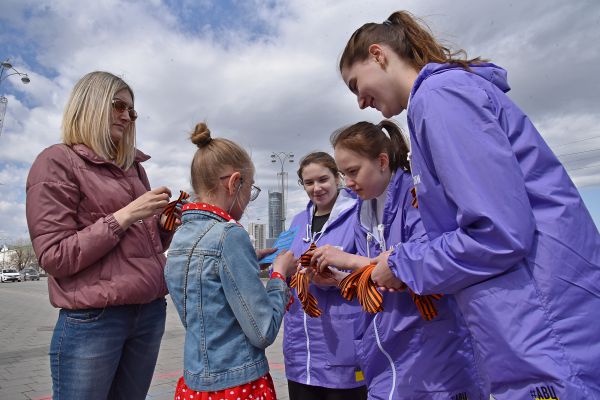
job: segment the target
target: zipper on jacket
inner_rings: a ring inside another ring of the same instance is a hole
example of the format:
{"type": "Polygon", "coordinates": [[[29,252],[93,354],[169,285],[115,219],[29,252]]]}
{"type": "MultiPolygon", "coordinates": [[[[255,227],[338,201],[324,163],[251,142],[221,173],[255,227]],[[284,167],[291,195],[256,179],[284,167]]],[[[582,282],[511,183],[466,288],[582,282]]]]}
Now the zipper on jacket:
{"type": "Polygon", "coordinates": [[[373,234],[372,236],[371,232],[367,232],[366,241],[367,246],[366,247],[367,254],[367,258],[371,259],[370,252],[370,243],[371,243],[373,239],[373,234]]]}
{"type": "Polygon", "coordinates": [[[385,238],[384,233],[385,228],[383,224],[379,224],[377,227],[378,232],[379,234],[381,251],[384,252],[387,250],[386,242],[385,238]]]}
{"type": "Polygon", "coordinates": [[[382,352],[389,362],[391,367],[392,375],[392,379],[391,390],[388,397],[389,400],[393,400],[396,382],[396,369],[392,359],[390,355],[384,349],[380,340],[379,334],[377,328],[377,319],[378,315],[376,315],[373,320],[373,328],[378,348],[382,352]]]}
{"type": "Polygon", "coordinates": [[[307,318],[307,314],[303,312],[303,319],[304,327],[306,338],[307,361],[306,366],[306,372],[307,376],[306,385],[310,385],[311,380],[310,371],[310,360],[311,356],[310,351],[310,341],[308,333],[307,318]]]}

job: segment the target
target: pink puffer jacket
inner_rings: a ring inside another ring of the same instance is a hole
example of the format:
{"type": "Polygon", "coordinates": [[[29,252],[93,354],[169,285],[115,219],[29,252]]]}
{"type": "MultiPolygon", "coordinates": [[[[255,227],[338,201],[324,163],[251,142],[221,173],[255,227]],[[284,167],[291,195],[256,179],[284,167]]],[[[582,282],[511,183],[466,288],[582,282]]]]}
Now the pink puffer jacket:
{"type": "Polygon", "coordinates": [[[167,291],[162,272],[166,261],[164,254],[172,235],[159,227],[157,216],[138,221],[124,232],[111,214],[120,209],[150,189],[147,175],[139,163],[151,158],[138,150],[134,165],[125,172],[111,162],[101,158],[85,145],[68,146],[59,144],[45,149],[34,162],[29,173],[26,188],[26,216],[34,250],[40,264],[50,275],[48,281],[50,302],[56,307],[71,309],[100,308],[111,305],[145,304],[165,295],[167,291]]]}

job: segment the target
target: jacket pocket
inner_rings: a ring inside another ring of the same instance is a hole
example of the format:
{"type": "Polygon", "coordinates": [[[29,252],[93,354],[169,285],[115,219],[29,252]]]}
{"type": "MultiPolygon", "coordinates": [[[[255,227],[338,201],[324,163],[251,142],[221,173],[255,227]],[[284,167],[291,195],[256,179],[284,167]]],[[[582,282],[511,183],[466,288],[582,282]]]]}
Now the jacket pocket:
{"type": "Polygon", "coordinates": [[[325,341],[325,346],[329,349],[330,353],[328,358],[327,365],[332,366],[357,366],[358,362],[355,351],[355,328],[354,315],[346,315],[344,319],[338,316],[334,319],[327,319],[323,320],[323,336],[321,340],[325,341]]]}
{"type": "MultiPolygon", "coordinates": [[[[572,286],[588,293],[581,293],[582,297],[591,295],[600,300],[600,268],[585,258],[576,250],[569,248],[562,242],[550,236],[543,233],[539,233],[537,251],[528,258],[533,267],[533,272],[536,277],[540,275],[540,279],[544,279],[548,276],[554,276],[572,286]]],[[[551,287],[546,288],[549,292],[551,287]]]]}
{"type": "Polygon", "coordinates": [[[464,316],[469,330],[475,340],[475,344],[483,362],[481,366],[488,376],[496,376],[497,382],[492,384],[492,391],[501,392],[507,389],[501,382],[522,382],[523,388],[532,383],[549,382],[569,375],[569,366],[544,307],[542,300],[524,260],[509,272],[463,290],[455,295],[458,304],[464,316]]]}

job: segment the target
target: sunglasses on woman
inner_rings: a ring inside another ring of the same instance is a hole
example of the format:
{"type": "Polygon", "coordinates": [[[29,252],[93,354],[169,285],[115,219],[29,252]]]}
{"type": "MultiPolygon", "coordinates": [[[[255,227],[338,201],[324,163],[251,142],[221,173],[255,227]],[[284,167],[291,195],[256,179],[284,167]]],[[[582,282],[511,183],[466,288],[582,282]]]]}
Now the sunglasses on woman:
{"type": "Polygon", "coordinates": [[[122,113],[126,111],[128,112],[129,117],[132,122],[136,120],[137,118],[137,113],[133,107],[129,107],[128,105],[125,101],[118,99],[112,99],[112,108],[118,112],[118,113],[122,113]]]}

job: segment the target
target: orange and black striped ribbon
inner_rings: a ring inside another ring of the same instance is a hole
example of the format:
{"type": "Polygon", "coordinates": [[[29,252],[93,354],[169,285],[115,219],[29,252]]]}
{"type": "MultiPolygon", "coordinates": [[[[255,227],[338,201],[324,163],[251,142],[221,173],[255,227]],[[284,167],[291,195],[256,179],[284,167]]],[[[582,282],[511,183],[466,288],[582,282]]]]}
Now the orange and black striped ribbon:
{"type": "Polygon", "coordinates": [[[178,204],[183,204],[183,202],[191,196],[185,192],[180,190],[180,195],[178,199],[169,203],[162,212],[161,216],[164,215],[166,216],[166,220],[164,224],[163,228],[168,231],[173,231],[177,217],[175,213],[175,210],[178,204]]]}
{"type": "MultiPolygon", "coordinates": [[[[315,297],[309,292],[310,278],[308,274],[304,272],[298,271],[293,275],[290,283],[290,287],[295,288],[304,312],[311,317],[319,317],[322,312],[318,307],[318,303],[315,297]]],[[[310,267],[310,263],[313,251],[316,249],[316,245],[312,242],[309,249],[300,256],[300,264],[303,269],[310,267]]]]}
{"type": "Polygon", "coordinates": [[[375,313],[383,311],[383,296],[378,290],[371,278],[371,273],[376,264],[370,264],[355,271],[346,277],[340,282],[339,286],[341,290],[341,295],[347,300],[351,300],[356,297],[364,310],[370,313],[375,313]]]}
{"type": "Polygon", "coordinates": [[[411,204],[414,208],[418,208],[418,200],[417,196],[416,187],[413,187],[410,191],[410,192],[412,196],[412,200],[411,204]]]}
{"type": "MultiPolygon", "coordinates": [[[[376,264],[370,264],[355,271],[340,282],[341,295],[347,300],[351,300],[356,297],[364,310],[370,313],[375,313],[383,311],[383,296],[378,290],[371,278],[371,274],[376,264]]],[[[409,293],[421,316],[424,320],[429,321],[436,317],[438,313],[433,301],[441,299],[442,295],[438,294],[428,295],[418,295],[408,288],[409,293]]]]}
{"type": "Polygon", "coordinates": [[[440,300],[442,296],[441,294],[423,295],[418,295],[414,293],[411,289],[408,289],[409,293],[411,297],[422,317],[424,319],[427,321],[434,319],[438,314],[437,310],[434,304],[433,305],[433,300],[440,300]]]}

